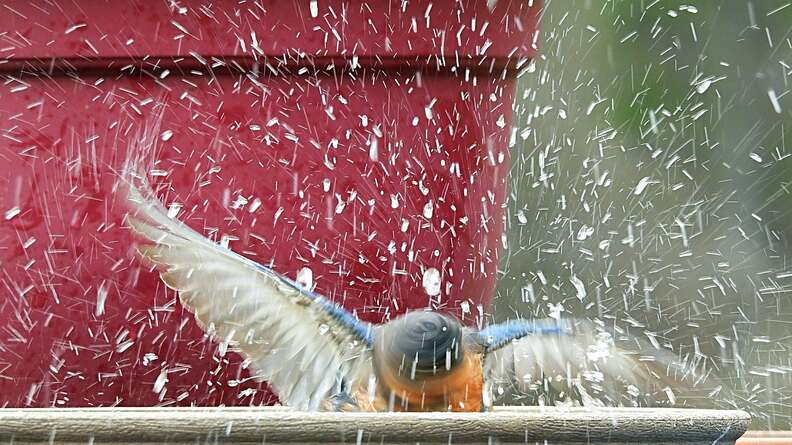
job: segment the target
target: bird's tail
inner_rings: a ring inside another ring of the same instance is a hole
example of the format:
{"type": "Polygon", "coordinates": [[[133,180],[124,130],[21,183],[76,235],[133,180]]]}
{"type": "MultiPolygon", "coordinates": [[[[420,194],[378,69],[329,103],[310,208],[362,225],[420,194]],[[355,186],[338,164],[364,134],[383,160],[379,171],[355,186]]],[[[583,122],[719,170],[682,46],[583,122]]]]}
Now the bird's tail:
{"type": "Polygon", "coordinates": [[[527,405],[646,406],[714,407],[713,397],[719,390],[717,379],[709,372],[703,359],[693,356],[681,356],[651,341],[635,337],[616,343],[613,335],[601,326],[588,320],[574,320],[576,328],[571,335],[536,335],[524,337],[492,354],[485,365],[488,377],[490,397],[494,404],[527,405]]]}

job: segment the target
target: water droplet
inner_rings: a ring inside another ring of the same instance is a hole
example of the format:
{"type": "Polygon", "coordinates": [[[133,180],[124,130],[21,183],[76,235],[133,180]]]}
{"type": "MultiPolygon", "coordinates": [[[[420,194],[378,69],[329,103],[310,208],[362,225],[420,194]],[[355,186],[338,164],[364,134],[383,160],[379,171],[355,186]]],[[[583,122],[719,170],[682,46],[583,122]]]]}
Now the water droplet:
{"type": "Polygon", "coordinates": [[[570,276],[570,281],[576,290],[576,294],[578,299],[582,301],[587,295],[584,283],[575,275],[570,276]]]}
{"type": "Polygon", "coordinates": [[[422,284],[427,294],[431,296],[435,296],[440,294],[441,286],[441,275],[439,271],[435,268],[428,268],[423,275],[422,284]]]}
{"type": "Polygon", "coordinates": [[[260,199],[259,198],[255,198],[251,205],[249,206],[248,211],[249,213],[253,213],[260,207],[262,203],[260,199]]]}
{"type": "Polygon", "coordinates": [[[372,138],[371,138],[370,142],[369,151],[369,157],[371,161],[376,162],[378,159],[378,151],[379,139],[376,137],[372,138]]]}
{"type": "Polygon", "coordinates": [[[97,301],[95,310],[95,314],[97,317],[103,315],[105,311],[105,305],[109,290],[106,279],[105,281],[104,279],[98,288],[97,293],[97,301]]]}
{"type": "Polygon", "coordinates": [[[159,393],[163,390],[165,385],[169,381],[167,375],[167,368],[163,368],[154,383],[153,388],[153,393],[159,393]]]}
{"type": "Polygon", "coordinates": [[[634,195],[641,195],[649,184],[654,183],[650,180],[652,179],[648,176],[641,179],[636,186],[634,190],[634,195]]]}
{"type": "Polygon", "coordinates": [[[299,269],[297,273],[295,281],[303,287],[307,289],[312,289],[313,285],[313,273],[311,268],[307,267],[302,267],[304,268],[299,269]]]}
{"type": "Polygon", "coordinates": [[[426,219],[430,219],[433,217],[434,205],[432,200],[430,200],[424,205],[423,210],[423,215],[426,219]]]}
{"type": "Polygon", "coordinates": [[[585,240],[591,236],[594,232],[596,230],[592,227],[588,226],[584,224],[578,231],[576,236],[577,240],[581,241],[585,240]]]}
{"type": "Polygon", "coordinates": [[[703,94],[704,93],[708,90],[712,83],[712,79],[707,78],[700,82],[696,85],[696,90],[699,94],[703,94]]]}
{"type": "Polygon", "coordinates": [[[12,219],[21,213],[21,209],[18,207],[13,207],[5,212],[4,217],[6,221],[8,221],[12,219]]]}

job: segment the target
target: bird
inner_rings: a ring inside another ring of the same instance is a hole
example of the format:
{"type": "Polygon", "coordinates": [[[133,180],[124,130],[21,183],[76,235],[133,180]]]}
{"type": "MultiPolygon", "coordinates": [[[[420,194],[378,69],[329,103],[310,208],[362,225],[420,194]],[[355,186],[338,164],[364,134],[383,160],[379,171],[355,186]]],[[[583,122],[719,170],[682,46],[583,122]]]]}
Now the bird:
{"type": "MultiPolygon", "coordinates": [[[[384,323],[374,324],[362,321],[340,305],[288,277],[212,241],[170,215],[147,183],[138,187],[130,175],[123,183],[129,208],[124,222],[137,236],[136,254],[158,272],[165,286],[177,292],[182,306],[192,313],[199,326],[225,349],[233,345],[248,361],[256,379],[267,382],[284,406],[303,411],[432,411],[477,412],[492,410],[494,394],[503,393],[503,383],[525,381],[525,375],[515,375],[515,358],[521,355],[568,373],[564,363],[587,361],[584,344],[595,345],[592,325],[577,319],[516,319],[478,329],[465,326],[453,315],[431,310],[413,310],[384,323]]],[[[658,378],[635,357],[615,351],[610,371],[625,385],[637,379],[650,380],[658,378]]],[[[575,394],[592,399],[579,384],[575,394]]],[[[663,366],[675,360],[663,360],[663,366]]]]}

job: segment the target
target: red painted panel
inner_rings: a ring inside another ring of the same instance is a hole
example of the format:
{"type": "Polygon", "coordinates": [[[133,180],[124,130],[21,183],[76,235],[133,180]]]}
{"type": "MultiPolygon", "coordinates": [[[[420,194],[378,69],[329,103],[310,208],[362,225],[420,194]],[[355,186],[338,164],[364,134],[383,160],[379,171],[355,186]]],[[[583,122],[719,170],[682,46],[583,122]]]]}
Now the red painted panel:
{"type": "Polygon", "coordinates": [[[60,57],[87,58],[109,58],[183,56],[267,56],[297,58],[306,56],[413,57],[442,57],[472,59],[478,63],[482,57],[529,57],[535,53],[536,26],[539,10],[538,1],[497,0],[491,11],[484,0],[436,1],[369,0],[365,1],[335,0],[276,0],[200,2],[196,1],[102,0],[31,1],[6,0],[0,8],[0,23],[4,24],[0,47],[0,58],[25,59],[60,57]],[[316,4],[315,15],[311,8],[311,3],[316,4]]]}
{"type": "MultiPolygon", "coordinates": [[[[160,281],[133,256],[131,235],[120,227],[123,210],[112,190],[119,170],[143,131],[154,131],[158,146],[148,152],[150,176],[159,184],[164,203],[182,206],[179,217],[209,237],[232,236],[229,247],[294,278],[299,268],[310,267],[318,290],[371,322],[413,308],[430,306],[463,315],[474,324],[492,297],[501,233],[513,85],[511,78],[482,74],[362,69],[347,74],[333,69],[238,74],[228,70],[182,71],[177,65],[170,76],[163,70],[79,71],[51,75],[16,72],[5,76],[0,95],[0,406],[188,405],[247,405],[273,401],[265,386],[251,381],[240,357],[232,353],[222,357],[160,281]],[[438,295],[429,295],[421,280],[431,267],[442,276],[438,295]],[[165,375],[168,383],[155,393],[155,381],[165,375]]],[[[85,23],[113,24],[114,38],[138,18],[125,9],[149,3],[118,3],[120,22],[105,21],[107,2],[81,1],[70,12],[83,10],[85,23]]],[[[138,34],[138,42],[173,50],[170,40],[150,30],[138,34]]],[[[47,47],[47,37],[16,22],[21,34],[47,47]]],[[[50,26],[61,55],[81,54],[79,45],[68,48],[50,26]]],[[[200,35],[208,35],[213,25],[185,20],[200,35]]],[[[233,17],[237,2],[218,2],[214,6],[233,17]]],[[[292,11],[278,26],[304,26],[292,11]]],[[[115,57],[114,45],[108,44],[106,57],[115,57]]],[[[17,14],[23,8],[11,1],[17,14]]],[[[222,42],[220,37],[201,41],[222,42]]]]}

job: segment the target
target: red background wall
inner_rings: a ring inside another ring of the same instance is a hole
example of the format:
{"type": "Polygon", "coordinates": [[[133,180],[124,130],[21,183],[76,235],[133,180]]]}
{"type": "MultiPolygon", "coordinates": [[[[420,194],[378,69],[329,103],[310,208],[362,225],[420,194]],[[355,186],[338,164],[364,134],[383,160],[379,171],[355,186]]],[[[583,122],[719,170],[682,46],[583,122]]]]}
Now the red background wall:
{"type": "Polygon", "coordinates": [[[0,236],[0,406],[211,405],[245,405],[274,401],[264,385],[252,381],[236,353],[221,356],[158,278],[133,257],[130,234],[120,226],[124,208],[112,191],[119,170],[145,134],[154,134],[157,147],[145,147],[148,173],[159,184],[164,203],[183,205],[178,217],[209,237],[233,236],[229,247],[292,277],[303,267],[311,268],[317,290],[373,322],[409,309],[429,306],[453,312],[475,324],[493,295],[501,233],[514,72],[531,53],[538,5],[501,1],[492,12],[481,2],[432,2],[412,2],[402,11],[400,2],[319,2],[316,17],[311,17],[309,2],[215,2],[211,6],[188,1],[173,9],[162,2],[76,1],[58,4],[11,1],[0,12],[0,23],[10,30],[0,35],[0,236]],[[441,274],[440,294],[430,296],[421,281],[430,267],[441,274]],[[167,376],[167,383],[156,393],[154,382],[167,376]],[[254,31],[261,50],[250,48],[254,31]]]}

